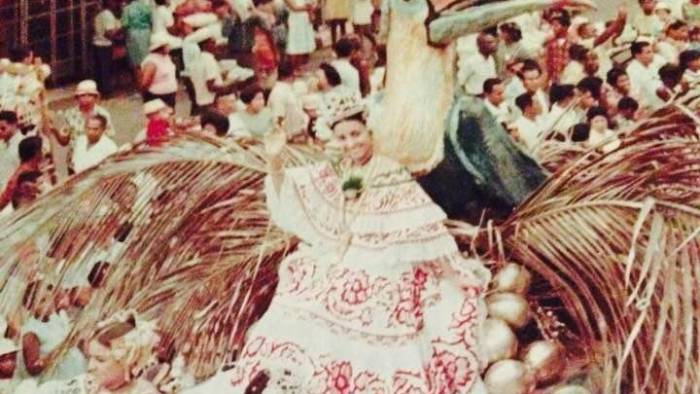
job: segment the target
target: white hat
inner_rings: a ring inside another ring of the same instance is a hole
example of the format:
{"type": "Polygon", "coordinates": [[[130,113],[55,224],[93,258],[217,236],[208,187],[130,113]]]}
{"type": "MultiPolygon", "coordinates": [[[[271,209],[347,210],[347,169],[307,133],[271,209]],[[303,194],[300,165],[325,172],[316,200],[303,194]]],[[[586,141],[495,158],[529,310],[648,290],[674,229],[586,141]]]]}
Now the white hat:
{"type": "Polygon", "coordinates": [[[86,95],[100,95],[97,86],[96,82],[93,80],[82,80],[77,86],[74,94],[75,96],[86,95]]]}
{"type": "Polygon", "coordinates": [[[8,339],[4,338],[0,338],[0,356],[1,356],[19,351],[19,347],[12,341],[8,339]]]}
{"type": "Polygon", "coordinates": [[[168,107],[161,99],[156,99],[149,101],[144,104],[143,109],[145,115],[149,115],[155,113],[164,109],[168,107]]]}
{"type": "Polygon", "coordinates": [[[160,32],[152,35],[150,42],[149,51],[153,51],[162,47],[170,45],[170,37],[166,33],[160,32]]]}
{"type": "Polygon", "coordinates": [[[331,125],[338,122],[356,115],[365,113],[367,109],[366,105],[360,96],[354,92],[348,89],[347,93],[335,95],[330,97],[329,98],[328,106],[329,112],[326,116],[331,125]]]}

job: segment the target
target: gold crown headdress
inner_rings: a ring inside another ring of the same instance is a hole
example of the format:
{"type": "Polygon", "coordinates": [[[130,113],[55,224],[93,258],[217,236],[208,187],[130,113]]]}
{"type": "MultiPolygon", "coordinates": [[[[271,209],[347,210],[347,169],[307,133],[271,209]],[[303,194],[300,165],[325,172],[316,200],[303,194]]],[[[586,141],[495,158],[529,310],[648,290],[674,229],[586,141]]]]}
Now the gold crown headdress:
{"type": "Polygon", "coordinates": [[[344,92],[340,94],[329,97],[328,110],[328,122],[331,126],[341,121],[359,114],[365,115],[367,108],[365,103],[359,95],[349,89],[347,93],[344,92]]]}

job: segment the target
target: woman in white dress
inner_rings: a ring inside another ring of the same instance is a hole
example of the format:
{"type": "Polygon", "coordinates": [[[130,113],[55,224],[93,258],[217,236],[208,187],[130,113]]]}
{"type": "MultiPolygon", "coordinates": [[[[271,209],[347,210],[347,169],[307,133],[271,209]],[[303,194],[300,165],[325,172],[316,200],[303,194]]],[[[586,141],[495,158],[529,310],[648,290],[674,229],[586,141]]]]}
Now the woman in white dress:
{"type": "Polygon", "coordinates": [[[315,9],[315,5],[308,0],[283,0],[289,10],[286,50],[285,51],[295,68],[306,63],[310,54],[316,50],[315,33],[313,26],[310,19],[310,14],[315,9]]]}
{"type": "Polygon", "coordinates": [[[266,181],[267,200],[272,220],[280,227],[295,234],[303,241],[302,246],[282,262],[275,296],[267,312],[249,331],[246,344],[233,368],[221,372],[187,393],[452,393],[484,393],[479,373],[483,364],[478,347],[478,331],[484,315],[480,300],[489,275],[479,261],[464,259],[443,223],[446,216],[413,179],[408,171],[390,159],[374,154],[371,134],[366,127],[358,100],[339,103],[332,129],[343,152],[342,160],[284,170],[281,154],[287,139],[282,131],[270,133],[265,140],[271,171],[266,181]]]}

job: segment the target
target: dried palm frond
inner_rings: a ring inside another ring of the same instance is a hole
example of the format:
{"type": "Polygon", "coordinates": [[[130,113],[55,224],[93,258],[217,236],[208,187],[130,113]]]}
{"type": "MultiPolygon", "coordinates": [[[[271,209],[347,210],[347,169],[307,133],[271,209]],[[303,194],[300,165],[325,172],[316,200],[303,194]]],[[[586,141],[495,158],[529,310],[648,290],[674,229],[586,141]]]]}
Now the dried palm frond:
{"type": "Polygon", "coordinates": [[[624,139],[620,149],[595,158],[585,157],[562,168],[504,223],[480,234],[478,242],[490,252],[493,259],[517,262],[536,272],[540,279],[530,291],[531,300],[556,313],[567,328],[558,339],[568,347],[572,357],[603,369],[602,382],[605,392],[632,393],[687,393],[700,391],[700,238],[700,142],[694,117],[679,108],[666,108],[643,122],[624,139]]]}
{"type": "MultiPolygon", "coordinates": [[[[83,279],[97,261],[106,261],[111,264],[105,285],[93,294],[91,301],[78,316],[69,339],[51,357],[58,358],[65,350],[89,337],[96,322],[123,309],[133,309],[150,319],[157,318],[160,327],[177,348],[190,347],[188,360],[199,378],[212,374],[240,345],[245,331],[269,301],[275,288],[277,262],[296,243],[289,236],[270,226],[262,185],[266,169],[261,146],[257,144],[245,145],[188,135],[167,146],[158,148],[143,147],[114,156],[100,166],[71,179],[11,218],[0,232],[0,249],[6,252],[0,259],[0,286],[18,271],[19,265],[36,265],[43,279],[60,286],[73,286],[76,279],[83,279]]],[[[290,165],[298,165],[322,157],[317,149],[298,147],[286,151],[290,165]]],[[[19,309],[18,297],[8,297],[5,302],[3,314],[19,309]]],[[[40,299],[33,308],[42,308],[40,299]]],[[[6,287],[0,296],[8,296],[6,287]]],[[[26,277],[27,283],[37,278],[26,277]]]]}

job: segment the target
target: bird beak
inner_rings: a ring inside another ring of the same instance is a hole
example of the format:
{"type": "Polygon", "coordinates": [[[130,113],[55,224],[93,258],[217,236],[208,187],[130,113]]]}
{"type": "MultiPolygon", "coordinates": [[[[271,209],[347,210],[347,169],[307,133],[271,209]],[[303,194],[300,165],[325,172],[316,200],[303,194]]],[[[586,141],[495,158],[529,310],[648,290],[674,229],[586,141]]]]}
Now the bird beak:
{"type": "Polygon", "coordinates": [[[597,8],[592,0],[504,0],[487,2],[483,0],[459,0],[455,1],[445,0],[431,0],[434,9],[439,16],[429,22],[428,26],[430,43],[437,45],[445,45],[464,35],[475,33],[521,14],[537,11],[551,7],[561,7],[588,10],[597,8]]]}

